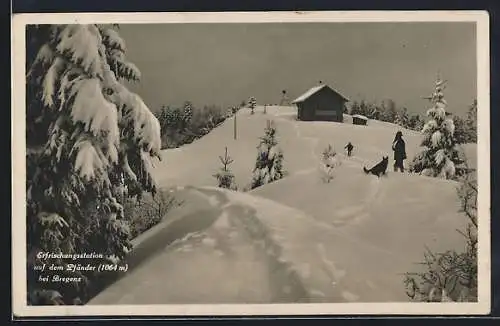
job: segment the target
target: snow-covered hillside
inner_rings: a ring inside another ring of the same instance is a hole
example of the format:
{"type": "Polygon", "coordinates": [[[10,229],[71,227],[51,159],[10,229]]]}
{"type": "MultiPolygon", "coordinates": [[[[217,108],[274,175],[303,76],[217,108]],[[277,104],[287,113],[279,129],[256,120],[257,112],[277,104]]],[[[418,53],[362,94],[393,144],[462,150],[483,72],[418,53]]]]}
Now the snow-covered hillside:
{"type": "MultiPolygon", "coordinates": [[[[246,109],[239,111],[237,115],[237,140],[233,136],[233,118],[229,119],[201,139],[177,149],[168,149],[162,151],[162,162],[157,163],[153,173],[160,185],[168,187],[174,185],[217,185],[212,175],[219,169],[219,155],[223,155],[225,145],[231,157],[235,160],[231,167],[240,189],[250,182],[255,162],[259,137],[263,136],[267,119],[273,119],[277,129],[279,146],[283,149],[285,169],[290,173],[304,173],[317,167],[322,150],[331,143],[338,152],[343,152],[343,148],[350,140],[354,146],[353,159],[362,164],[370,165],[376,163],[385,155],[389,155],[392,164],[392,153],[391,146],[395,133],[402,128],[393,124],[370,120],[368,126],[351,125],[351,117],[346,115],[344,123],[322,122],[308,122],[296,121],[296,108],[271,106],[267,110],[267,114],[262,113],[262,107],[257,107],[254,115],[250,115],[250,111],[246,109]]],[[[407,144],[408,157],[414,157],[422,138],[418,132],[403,129],[403,136],[407,144]]],[[[475,166],[475,146],[465,145],[467,154],[474,162],[470,162],[475,166]]]]}
{"type": "MultiPolygon", "coordinates": [[[[229,120],[203,138],[179,149],[163,151],[163,159],[154,172],[161,186],[174,188],[186,203],[183,208],[170,212],[167,220],[142,236],[129,259],[134,268],[122,279],[96,297],[90,304],[211,303],[348,302],[407,301],[403,281],[403,273],[417,269],[426,245],[435,250],[462,249],[463,240],[456,230],[466,221],[458,212],[458,201],[455,182],[425,177],[391,172],[392,160],[391,143],[399,126],[370,120],[368,127],[351,125],[347,115],[345,123],[295,121],[293,108],[268,107],[266,116],[258,106],[254,115],[245,110],[238,113],[238,140],[233,140],[233,120],[229,120]],[[279,144],[284,151],[285,167],[291,174],[283,179],[244,193],[213,188],[217,182],[212,176],[218,168],[218,158],[226,145],[235,162],[230,166],[241,189],[250,181],[257,151],[258,137],[262,136],[266,120],[273,118],[277,128],[279,144]],[[341,153],[342,161],[330,183],[322,183],[318,170],[321,151],[330,143],[341,153]],[[385,154],[390,156],[388,176],[379,179],[363,173],[362,166],[376,164],[385,154]],[[355,147],[352,158],[344,156],[342,148],[350,140],[355,147]]],[[[414,155],[420,142],[420,134],[403,129],[409,158],[414,155]]],[[[467,155],[475,162],[475,146],[466,146],[467,155]]]]}

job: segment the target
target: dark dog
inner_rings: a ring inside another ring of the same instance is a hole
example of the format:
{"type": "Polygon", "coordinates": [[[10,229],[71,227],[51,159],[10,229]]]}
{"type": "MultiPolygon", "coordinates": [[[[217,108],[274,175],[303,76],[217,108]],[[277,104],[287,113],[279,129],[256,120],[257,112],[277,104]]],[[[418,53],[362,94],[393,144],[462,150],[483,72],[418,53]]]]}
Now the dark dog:
{"type": "Polygon", "coordinates": [[[388,165],[388,156],[384,156],[381,162],[374,166],[370,169],[368,169],[365,167],[363,167],[364,172],[367,174],[369,174],[370,173],[379,177],[386,174],[386,172],[388,165]]]}

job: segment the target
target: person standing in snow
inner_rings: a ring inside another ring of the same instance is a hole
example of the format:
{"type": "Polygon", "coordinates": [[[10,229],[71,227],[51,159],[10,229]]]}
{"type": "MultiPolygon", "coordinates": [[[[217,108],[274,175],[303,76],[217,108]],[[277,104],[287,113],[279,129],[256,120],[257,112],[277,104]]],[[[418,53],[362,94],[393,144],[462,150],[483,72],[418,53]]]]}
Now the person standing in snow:
{"type": "Polygon", "coordinates": [[[350,143],[352,142],[348,142],[348,143],[345,147],[345,149],[347,149],[348,156],[350,157],[353,149],[355,147],[350,143]]]}
{"type": "Polygon", "coordinates": [[[399,168],[401,172],[404,172],[404,166],[403,161],[407,158],[405,148],[405,143],[402,137],[402,132],[400,131],[399,130],[396,134],[395,138],[392,145],[392,148],[394,152],[394,161],[395,159],[394,167],[394,171],[397,172],[398,168],[399,168]]]}

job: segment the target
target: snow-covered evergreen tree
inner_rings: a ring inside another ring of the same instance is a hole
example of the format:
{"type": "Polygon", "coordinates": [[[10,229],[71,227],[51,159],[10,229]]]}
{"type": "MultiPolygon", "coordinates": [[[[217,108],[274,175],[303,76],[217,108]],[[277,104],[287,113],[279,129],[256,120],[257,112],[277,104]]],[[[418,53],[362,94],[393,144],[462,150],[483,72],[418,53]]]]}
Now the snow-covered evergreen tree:
{"type": "Polygon", "coordinates": [[[396,104],[393,100],[389,99],[383,103],[384,112],[383,113],[383,121],[393,123],[396,121],[398,114],[396,104]]]}
{"type": "Polygon", "coordinates": [[[409,121],[410,119],[407,110],[407,108],[404,108],[398,112],[395,123],[405,128],[408,128],[409,126],[409,121]]]}
{"type": "Polygon", "coordinates": [[[447,104],[443,93],[444,83],[439,77],[435,84],[435,89],[432,95],[428,98],[433,106],[427,110],[427,115],[430,119],[425,124],[422,130],[423,138],[421,145],[423,149],[413,160],[410,166],[410,171],[435,177],[452,178],[463,173],[463,166],[464,160],[463,155],[456,146],[454,137],[455,127],[452,119],[447,118],[446,109],[447,104]]]}
{"type": "MultiPolygon", "coordinates": [[[[182,110],[179,108],[169,106],[165,106],[162,108],[162,112],[159,119],[162,131],[166,131],[168,129],[178,131],[183,127],[184,123],[184,119],[189,117],[190,120],[193,116],[184,116],[184,107],[182,110]]],[[[192,109],[191,112],[192,114],[192,109]]]]}
{"type": "Polygon", "coordinates": [[[279,147],[276,137],[276,127],[272,121],[268,120],[264,136],[260,138],[260,142],[257,148],[258,149],[258,153],[255,166],[253,173],[253,178],[251,184],[251,189],[253,189],[260,186],[280,179],[284,177],[285,172],[283,168],[283,153],[279,147]]]}
{"type": "Polygon", "coordinates": [[[190,122],[193,116],[193,107],[191,102],[187,101],[184,104],[184,106],[182,114],[182,119],[185,125],[188,125],[190,122]]]}
{"type": "Polygon", "coordinates": [[[229,165],[235,161],[229,156],[226,146],[224,156],[219,156],[220,161],[222,165],[221,169],[214,176],[218,181],[218,187],[234,190],[237,190],[237,187],[235,183],[235,177],[231,170],[229,169],[229,165]]]}
{"type": "Polygon", "coordinates": [[[452,119],[455,127],[454,137],[456,145],[457,144],[463,144],[467,143],[469,138],[468,131],[466,124],[466,122],[460,116],[456,115],[454,115],[452,119]]]}
{"type": "Polygon", "coordinates": [[[349,112],[350,115],[354,115],[361,114],[360,106],[359,102],[355,100],[355,101],[352,102],[350,107],[349,112]]]}
{"type": "Polygon", "coordinates": [[[369,103],[371,104],[368,104],[367,112],[367,116],[369,119],[378,120],[379,120],[380,116],[380,112],[379,111],[374,103],[369,103]]]}
{"type": "Polygon", "coordinates": [[[248,105],[251,110],[251,114],[254,114],[254,111],[257,104],[256,102],[256,98],[252,96],[252,97],[249,98],[248,105]]]}
{"type": "Polygon", "coordinates": [[[160,110],[155,115],[157,118],[160,124],[161,133],[163,134],[166,129],[168,124],[167,123],[168,115],[167,108],[166,106],[162,106],[160,110]]]}
{"type": "Polygon", "coordinates": [[[419,114],[412,114],[410,118],[408,124],[408,128],[412,130],[414,130],[421,131],[423,127],[423,122],[419,114]]]}
{"type": "MultiPolygon", "coordinates": [[[[123,183],[129,185],[128,189],[142,189],[155,193],[156,189],[151,173],[153,158],[158,158],[161,144],[159,122],[140,97],[127,89],[121,81],[136,81],[140,79],[140,73],[136,66],[125,59],[125,45],[114,26],[88,25],[30,25],[27,29],[27,66],[29,70],[27,80],[27,239],[30,304],[39,304],[46,301],[33,293],[47,293],[52,297],[60,297],[67,304],[77,297],[84,295],[85,281],[73,285],[52,282],[38,283],[38,276],[31,266],[38,263],[35,252],[42,251],[67,254],[96,252],[105,255],[105,259],[122,259],[131,247],[128,225],[124,218],[122,204],[117,198],[123,198],[123,183]]],[[[64,266],[65,260],[56,259],[49,262],[64,266]]],[[[84,280],[92,275],[84,274],[84,280]]]]}

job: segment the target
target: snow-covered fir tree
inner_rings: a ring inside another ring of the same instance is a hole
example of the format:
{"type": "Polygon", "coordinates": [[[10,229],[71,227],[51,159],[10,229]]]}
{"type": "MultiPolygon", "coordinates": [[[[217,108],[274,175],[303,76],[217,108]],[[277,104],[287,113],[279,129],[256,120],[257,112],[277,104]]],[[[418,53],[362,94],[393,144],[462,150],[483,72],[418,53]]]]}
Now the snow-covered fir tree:
{"type": "Polygon", "coordinates": [[[359,101],[361,102],[354,101],[351,107],[350,112],[351,115],[360,115],[369,116],[370,112],[368,103],[364,100],[359,101]]]}
{"type": "Polygon", "coordinates": [[[398,112],[395,123],[405,128],[407,128],[409,125],[409,121],[410,119],[407,110],[407,108],[404,108],[398,112]]]}
{"type": "Polygon", "coordinates": [[[160,124],[160,127],[163,134],[164,129],[165,130],[166,130],[168,123],[167,124],[168,114],[168,109],[166,106],[162,106],[160,110],[155,115],[157,118],[160,124]]]}
{"type": "Polygon", "coordinates": [[[321,164],[320,166],[321,170],[322,178],[324,182],[329,183],[334,177],[334,172],[336,167],[340,165],[337,154],[335,150],[330,143],[327,148],[323,151],[321,159],[321,164]]]}
{"type": "MultiPolygon", "coordinates": [[[[27,204],[28,295],[30,304],[55,303],[51,298],[58,298],[67,304],[84,300],[86,283],[93,275],[84,272],[82,282],[73,285],[54,282],[38,283],[38,273],[33,271],[32,265],[37,264],[36,251],[67,254],[96,252],[105,255],[105,261],[122,259],[131,247],[128,224],[123,215],[122,199],[124,188],[137,194],[143,190],[155,193],[156,189],[151,172],[154,157],[159,158],[161,142],[159,122],[139,96],[131,92],[124,86],[123,81],[138,81],[140,77],[139,69],[125,58],[125,44],[113,25],[29,25],[27,31],[27,204]]],[[[44,262],[64,266],[65,260],[55,259],[44,262]]]]}
{"type": "Polygon", "coordinates": [[[256,99],[256,98],[252,96],[252,97],[249,98],[248,105],[251,110],[251,114],[254,114],[254,111],[257,104],[256,99]]]}
{"type": "Polygon", "coordinates": [[[190,101],[186,101],[184,104],[184,106],[182,114],[182,120],[185,126],[187,126],[190,122],[193,116],[193,107],[191,102],[190,101]]]}
{"type": "Polygon", "coordinates": [[[158,118],[160,122],[162,132],[168,130],[166,129],[177,130],[181,129],[184,124],[184,109],[168,106],[163,106],[160,114],[158,118]]]}
{"type": "Polygon", "coordinates": [[[276,127],[272,121],[268,120],[264,136],[260,138],[260,142],[257,148],[258,149],[258,153],[253,174],[253,178],[251,184],[251,189],[253,189],[260,186],[283,178],[285,173],[283,166],[283,153],[279,147],[276,137],[276,127]]]}
{"type": "Polygon", "coordinates": [[[447,178],[455,178],[455,176],[463,174],[464,170],[463,167],[464,159],[463,154],[457,148],[454,137],[455,127],[452,119],[448,118],[446,111],[447,103],[443,95],[444,83],[439,77],[435,83],[435,89],[432,95],[428,98],[432,104],[431,108],[427,110],[427,115],[429,119],[425,124],[422,130],[423,138],[421,145],[424,149],[415,157],[410,165],[410,172],[421,173],[429,176],[447,178]]]}
{"type": "Polygon", "coordinates": [[[388,122],[393,123],[396,121],[398,114],[396,104],[393,100],[389,99],[384,101],[383,100],[381,107],[382,112],[381,113],[381,120],[384,121],[388,122]]]}
{"type": "Polygon", "coordinates": [[[349,111],[348,109],[350,115],[353,115],[360,114],[360,109],[359,102],[355,100],[350,105],[349,111]]]}
{"type": "Polygon", "coordinates": [[[455,127],[454,135],[454,139],[456,144],[464,144],[468,142],[469,137],[467,128],[465,120],[460,117],[461,116],[455,115],[454,115],[452,119],[455,127]]]}
{"type": "Polygon", "coordinates": [[[423,122],[419,114],[412,114],[409,120],[408,124],[408,128],[412,130],[421,131],[423,127],[423,122]]]}
{"type": "Polygon", "coordinates": [[[214,176],[218,182],[218,187],[234,190],[237,190],[237,187],[235,183],[235,177],[231,170],[230,171],[229,165],[235,161],[229,156],[226,146],[224,156],[218,156],[222,166],[219,171],[214,176]]]}

